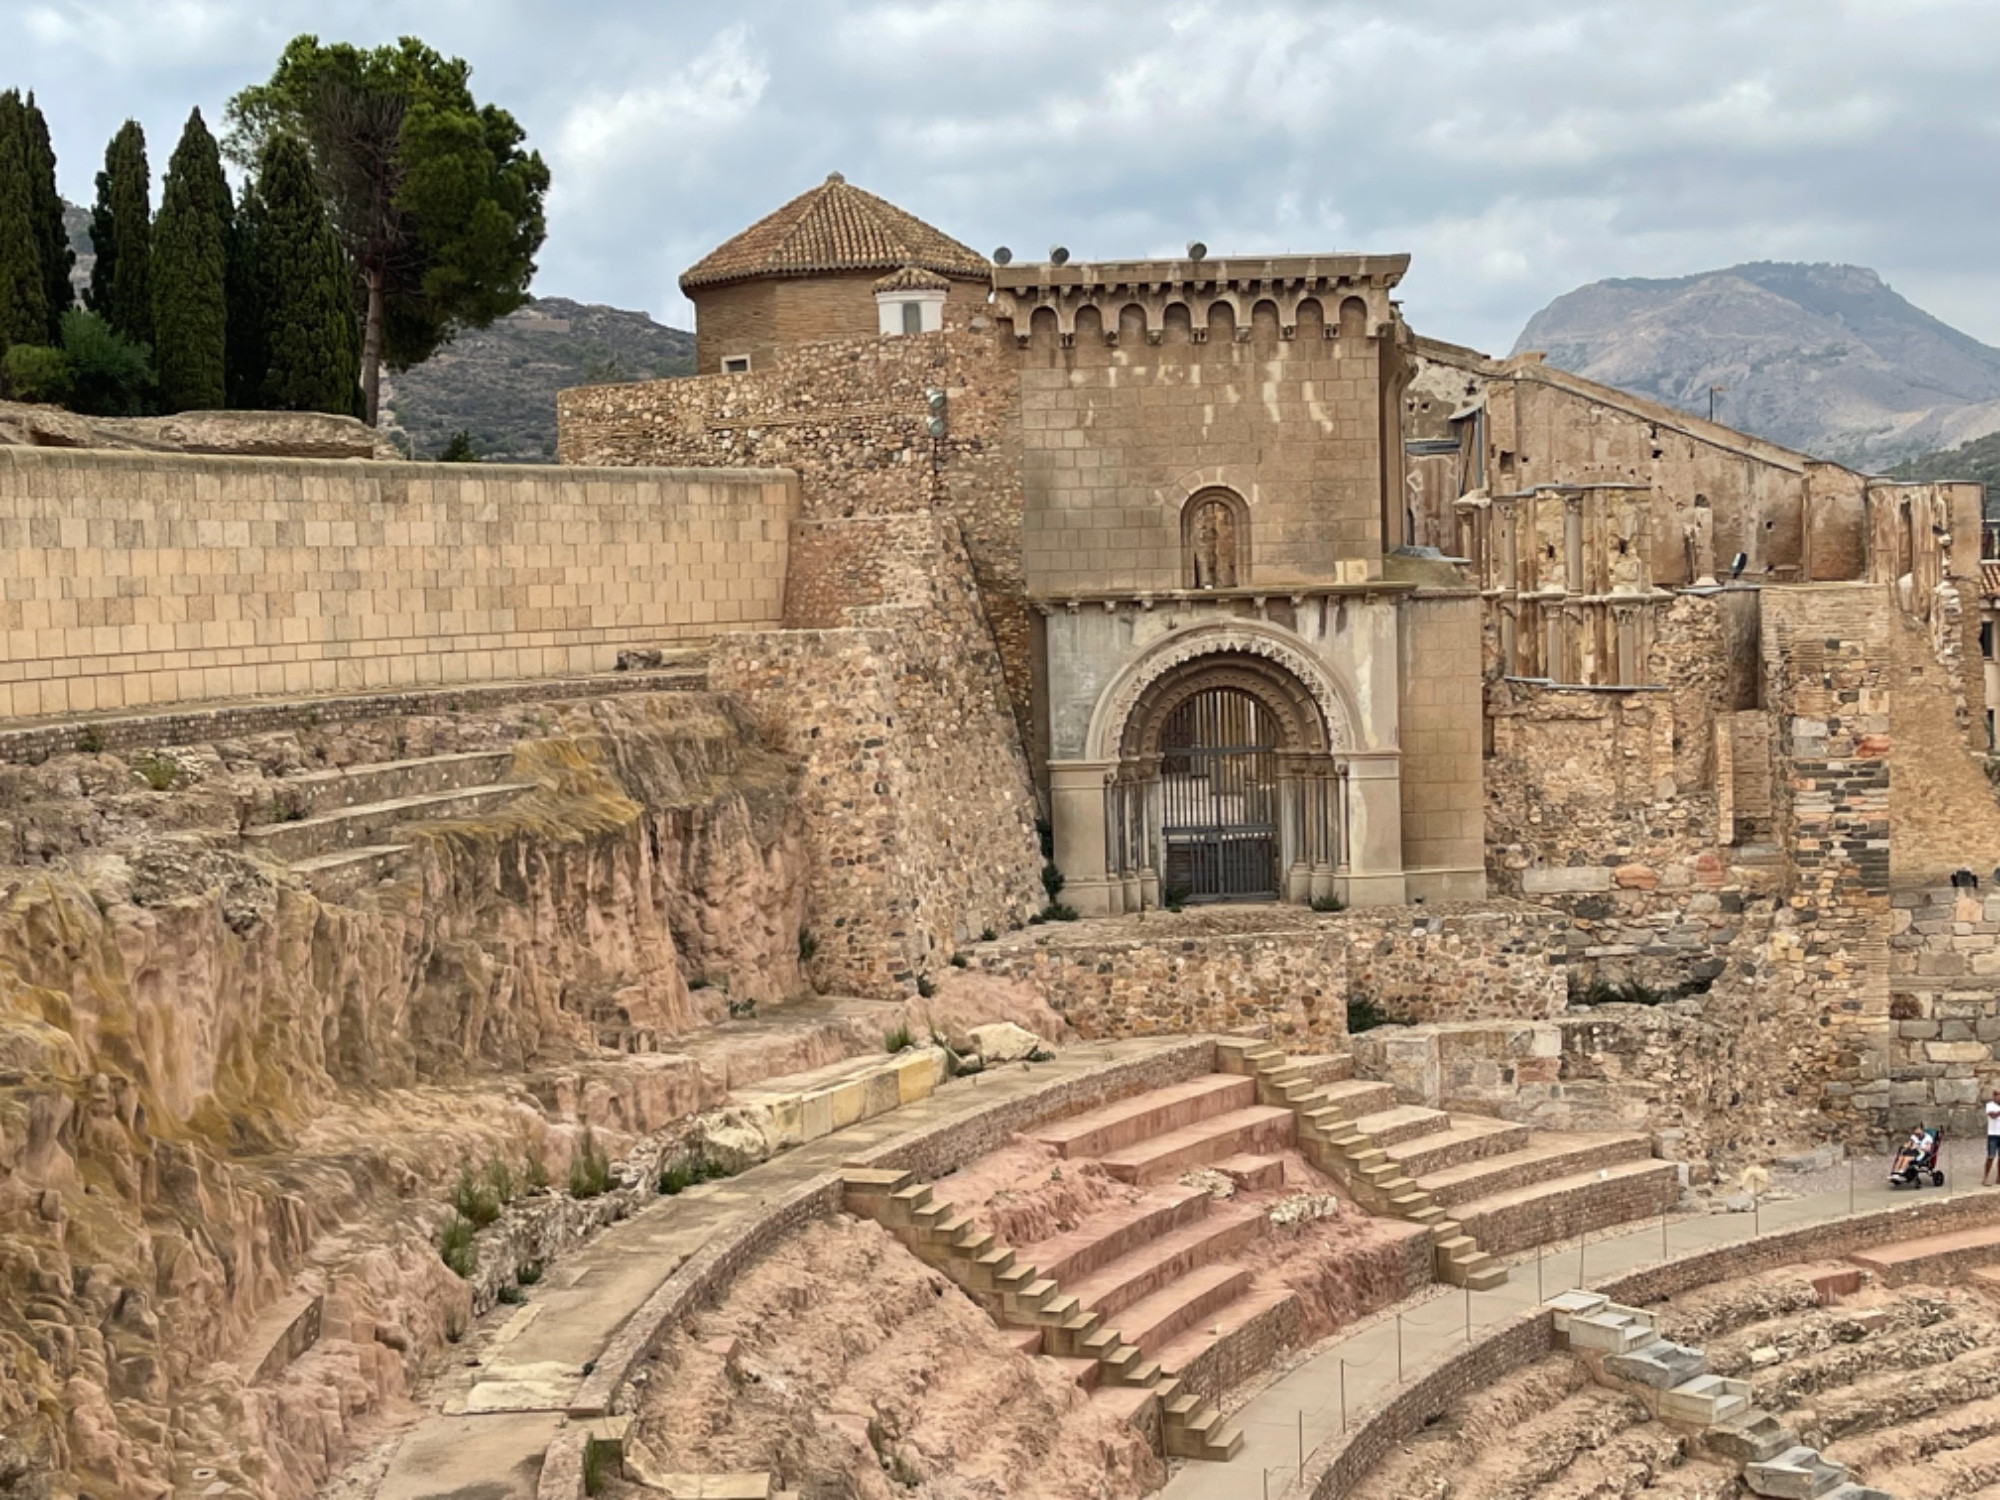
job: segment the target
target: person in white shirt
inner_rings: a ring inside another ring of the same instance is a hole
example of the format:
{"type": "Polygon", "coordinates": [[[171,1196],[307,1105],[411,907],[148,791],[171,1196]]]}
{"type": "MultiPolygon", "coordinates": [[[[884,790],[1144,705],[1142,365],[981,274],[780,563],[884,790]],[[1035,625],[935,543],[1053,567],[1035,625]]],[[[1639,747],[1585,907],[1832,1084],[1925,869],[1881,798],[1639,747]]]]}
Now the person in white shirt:
{"type": "Polygon", "coordinates": [[[2000,1087],[1996,1087],[1985,1107],[1987,1138],[1987,1148],[1985,1165],[1982,1175],[1982,1185],[2000,1185],[2000,1087]]]}

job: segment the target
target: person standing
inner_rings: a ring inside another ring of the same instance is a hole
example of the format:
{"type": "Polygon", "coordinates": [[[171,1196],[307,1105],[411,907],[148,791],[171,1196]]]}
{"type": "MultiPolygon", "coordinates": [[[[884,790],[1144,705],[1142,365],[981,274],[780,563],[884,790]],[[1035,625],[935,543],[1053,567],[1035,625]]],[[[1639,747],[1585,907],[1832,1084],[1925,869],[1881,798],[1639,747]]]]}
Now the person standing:
{"type": "Polygon", "coordinates": [[[1995,1087],[1985,1107],[1986,1123],[1986,1160],[1982,1175],[1982,1185],[2000,1185],[2000,1087],[1995,1087]]]}

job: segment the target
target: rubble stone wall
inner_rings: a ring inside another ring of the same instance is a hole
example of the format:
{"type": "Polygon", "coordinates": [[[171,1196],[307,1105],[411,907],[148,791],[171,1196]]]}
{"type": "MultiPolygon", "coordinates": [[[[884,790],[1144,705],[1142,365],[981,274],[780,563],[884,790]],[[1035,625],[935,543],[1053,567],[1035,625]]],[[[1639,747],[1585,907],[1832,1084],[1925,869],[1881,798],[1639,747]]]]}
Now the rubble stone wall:
{"type": "Polygon", "coordinates": [[[2000,1083],[2000,892],[1945,887],[1926,891],[1896,892],[1892,898],[1890,956],[1892,1036],[1888,1044],[1888,1093],[1882,1127],[1892,1136],[1918,1121],[1942,1125],[1949,1135],[1976,1138],[1984,1133],[1983,1103],[2000,1083]]]}
{"type": "Polygon", "coordinates": [[[646,473],[220,457],[0,447],[0,572],[10,584],[0,608],[0,715],[25,716],[99,711],[207,699],[419,686],[610,671],[621,647],[687,640],[779,620],[796,486],[789,475],[768,471],[646,473]]]}
{"type": "Polygon", "coordinates": [[[844,624],[737,634],[718,641],[711,654],[711,684],[739,696],[777,744],[804,762],[803,801],[812,849],[808,895],[809,971],[821,991],[890,997],[904,992],[985,930],[1017,927],[1040,903],[1040,857],[1032,787],[964,545],[953,522],[928,516],[892,516],[806,523],[808,557],[794,599],[801,617],[844,624]],[[852,584],[877,601],[835,609],[841,590],[852,584]]]}
{"type": "Polygon", "coordinates": [[[938,512],[958,522],[1024,740],[1031,720],[1031,622],[1022,579],[1020,422],[1016,354],[983,315],[973,314],[967,328],[893,338],[867,337],[778,348],[764,366],[745,374],[571,389],[559,395],[560,461],[565,465],[741,467],[792,469],[800,478],[800,515],[808,520],[938,512]],[[944,436],[932,437],[930,394],[942,393],[944,436]]]}

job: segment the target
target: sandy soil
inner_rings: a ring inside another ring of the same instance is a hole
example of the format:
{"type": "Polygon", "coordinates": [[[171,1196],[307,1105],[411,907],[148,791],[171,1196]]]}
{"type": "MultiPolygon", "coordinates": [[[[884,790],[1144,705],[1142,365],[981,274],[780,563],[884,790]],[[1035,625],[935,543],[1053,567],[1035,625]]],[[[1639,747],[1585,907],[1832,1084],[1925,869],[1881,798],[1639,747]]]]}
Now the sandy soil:
{"type": "Polygon", "coordinates": [[[985,1313],[873,1223],[842,1218],[809,1225],[739,1277],[723,1302],[671,1338],[640,1374],[645,1388],[633,1434],[662,1469],[671,1472],[772,1471],[779,1487],[798,1490],[807,1500],[1001,1500],[1129,1500],[1160,1486],[1165,1471],[1137,1433],[1092,1404],[1056,1364],[1015,1353],[985,1313]]]}

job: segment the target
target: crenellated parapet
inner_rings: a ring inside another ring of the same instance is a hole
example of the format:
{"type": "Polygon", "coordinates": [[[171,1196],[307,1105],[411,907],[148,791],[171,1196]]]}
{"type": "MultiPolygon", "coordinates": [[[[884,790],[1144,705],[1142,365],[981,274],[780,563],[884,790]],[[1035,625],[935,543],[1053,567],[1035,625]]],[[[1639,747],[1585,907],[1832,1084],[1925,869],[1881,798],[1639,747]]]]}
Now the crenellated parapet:
{"type": "Polygon", "coordinates": [[[1039,328],[1052,333],[1064,347],[1074,346],[1079,329],[1110,344],[1168,342],[1175,331],[1184,330],[1189,342],[1202,343],[1221,336],[1249,342],[1261,312],[1281,338],[1392,338],[1399,319],[1391,294],[1409,267],[1404,254],[1254,258],[1009,265],[993,269],[996,317],[1011,321],[1016,341],[1025,348],[1039,328]]]}

